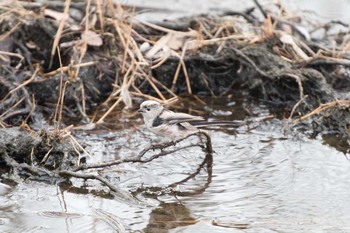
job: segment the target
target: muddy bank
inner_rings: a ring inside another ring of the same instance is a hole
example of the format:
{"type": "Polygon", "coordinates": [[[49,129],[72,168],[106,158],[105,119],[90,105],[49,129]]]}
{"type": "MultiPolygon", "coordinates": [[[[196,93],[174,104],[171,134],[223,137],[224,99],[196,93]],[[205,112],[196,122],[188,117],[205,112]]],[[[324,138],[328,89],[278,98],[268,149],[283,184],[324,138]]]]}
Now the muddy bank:
{"type": "MultiPolygon", "coordinates": [[[[131,163],[146,164],[165,156],[174,154],[174,153],[191,148],[196,148],[204,154],[204,159],[195,173],[189,174],[187,178],[178,182],[178,184],[182,183],[196,176],[202,169],[206,168],[210,178],[213,158],[212,157],[213,151],[210,136],[205,132],[200,132],[191,134],[184,138],[174,141],[147,146],[139,152],[137,156],[130,156],[126,158],[121,158],[106,162],[86,163],[87,157],[92,158],[89,152],[85,151],[81,144],[70,134],[69,130],[55,131],[47,131],[35,132],[25,128],[11,127],[13,128],[0,129],[0,166],[8,171],[1,175],[2,180],[12,184],[20,183],[24,179],[37,180],[53,184],[59,184],[63,186],[73,186],[69,179],[73,178],[96,181],[109,188],[109,192],[118,197],[133,202],[137,202],[129,192],[126,192],[119,188],[118,184],[111,180],[110,176],[101,174],[98,170],[103,170],[107,171],[116,166],[131,163]],[[175,145],[191,137],[198,138],[197,142],[175,147],[175,145]]],[[[174,185],[170,185],[165,191],[164,187],[157,189],[140,188],[133,193],[135,196],[139,193],[172,193],[179,196],[184,195],[183,193],[174,189],[174,185]]],[[[94,192],[106,195],[103,186],[96,186],[94,192]]]]}
{"type": "Polygon", "coordinates": [[[0,164],[11,171],[8,175],[3,174],[2,178],[8,181],[17,183],[21,182],[21,178],[25,178],[38,179],[50,183],[56,183],[59,177],[55,171],[70,169],[86,159],[84,158],[80,158],[79,153],[83,151],[77,147],[69,140],[68,133],[65,137],[62,130],[61,135],[56,133],[44,131],[37,132],[24,128],[13,127],[11,128],[4,128],[0,129],[0,164]]]}

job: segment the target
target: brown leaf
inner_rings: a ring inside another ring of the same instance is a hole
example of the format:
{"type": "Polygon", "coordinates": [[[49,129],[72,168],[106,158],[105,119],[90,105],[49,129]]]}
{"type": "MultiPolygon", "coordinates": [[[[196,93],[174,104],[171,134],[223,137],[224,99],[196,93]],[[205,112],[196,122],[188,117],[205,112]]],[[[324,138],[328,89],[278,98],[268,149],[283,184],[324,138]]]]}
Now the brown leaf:
{"type": "Polygon", "coordinates": [[[103,43],[102,39],[99,34],[96,33],[92,31],[88,30],[86,31],[84,31],[81,35],[82,40],[86,42],[88,45],[92,46],[96,46],[98,47],[102,45],[103,43]]]}
{"type": "Polygon", "coordinates": [[[52,18],[58,21],[62,20],[62,19],[65,15],[64,13],[56,11],[49,9],[45,9],[44,11],[44,15],[52,18]]]}

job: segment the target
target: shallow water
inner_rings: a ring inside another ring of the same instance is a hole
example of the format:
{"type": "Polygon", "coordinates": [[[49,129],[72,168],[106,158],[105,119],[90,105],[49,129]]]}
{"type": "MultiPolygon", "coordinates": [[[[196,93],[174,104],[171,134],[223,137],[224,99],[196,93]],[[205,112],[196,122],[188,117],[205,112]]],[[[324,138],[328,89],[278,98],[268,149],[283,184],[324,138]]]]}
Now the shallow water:
{"type": "MultiPolygon", "coordinates": [[[[185,17],[202,14],[219,14],[225,11],[236,11],[241,12],[251,7],[255,7],[256,6],[253,1],[212,0],[196,1],[178,0],[155,0],[151,1],[143,0],[125,0],[117,2],[120,2],[146,8],[144,10],[140,11],[136,18],[142,20],[158,21],[167,20],[173,20],[181,17],[185,17]]],[[[349,13],[350,9],[350,0],[335,0],[331,1],[327,0],[320,0],[316,1],[310,0],[299,0],[295,1],[281,0],[280,2],[286,11],[291,15],[300,16],[305,20],[309,20],[312,22],[320,22],[324,23],[333,20],[340,20],[348,23],[350,19],[349,13]]],[[[266,9],[272,10],[276,11],[278,9],[275,4],[276,1],[272,0],[259,0],[258,2],[266,9]]]]}
{"type": "MultiPolygon", "coordinates": [[[[234,135],[234,129],[226,126],[210,130],[214,150],[212,167],[205,159],[205,153],[198,147],[189,148],[160,158],[145,164],[125,164],[94,172],[106,176],[125,193],[133,192],[136,199],[119,195],[115,198],[108,194],[109,189],[96,182],[73,179],[73,186],[69,184],[51,185],[29,180],[11,189],[4,187],[0,197],[0,232],[170,232],[350,232],[350,191],[350,161],[340,152],[324,144],[321,139],[311,140],[297,134],[282,134],[284,123],[280,120],[267,120],[251,124],[253,129],[248,129],[244,126],[237,129],[238,134],[234,135]]],[[[118,130],[104,127],[88,132],[79,132],[77,137],[84,140],[92,157],[88,162],[108,161],[133,156],[157,138],[139,126],[142,120],[135,115],[129,123],[128,129],[118,130]]],[[[263,106],[257,106],[237,100],[217,100],[209,103],[202,113],[213,109],[215,114],[208,116],[213,119],[242,119],[246,108],[253,114],[249,119],[262,119],[270,114],[263,106]]],[[[179,144],[184,145],[197,140],[193,138],[179,144]]]]}

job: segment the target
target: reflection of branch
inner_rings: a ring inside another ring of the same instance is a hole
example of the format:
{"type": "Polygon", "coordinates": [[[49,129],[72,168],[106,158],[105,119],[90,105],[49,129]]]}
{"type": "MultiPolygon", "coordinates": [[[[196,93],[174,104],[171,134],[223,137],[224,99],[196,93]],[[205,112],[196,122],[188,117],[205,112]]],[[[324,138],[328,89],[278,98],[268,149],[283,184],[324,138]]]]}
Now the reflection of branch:
{"type": "Polygon", "coordinates": [[[135,193],[146,192],[150,190],[152,190],[152,192],[157,192],[157,195],[168,194],[172,194],[175,196],[192,196],[200,194],[204,192],[209,186],[212,180],[212,163],[213,159],[212,154],[207,154],[203,161],[199,166],[196,171],[191,174],[184,179],[182,180],[169,185],[166,187],[143,187],[138,189],[135,193]],[[208,177],[204,185],[198,189],[193,191],[178,191],[174,189],[177,185],[182,184],[186,182],[191,179],[196,177],[204,167],[206,165],[208,177]]]}
{"type": "Polygon", "coordinates": [[[199,133],[188,135],[186,138],[196,134],[199,135],[201,134],[205,136],[207,140],[206,143],[206,148],[207,152],[205,157],[203,161],[199,166],[196,171],[192,173],[188,176],[182,180],[169,185],[166,187],[148,187],[144,188],[144,187],[137,189],[136,193],[144,192],[149,190],[153,190],[151,191],[159,193],[156,195],[167,194],[172,194],[176,196],[190,196],[197,195],[204,192],[212,181],[212,170],[213,158],[212,153],[213,153],[211,145],[211,139],[209,135],[204,131],[200,131],[199,133]],[[191,179],[195,178],[200,172],[204,167],[206,165],[208,177],[206,182],[203,187],[197,190],[191,192],[189,191],[177,191],[173,189],[178,185],[186,182],[191,179]]]}

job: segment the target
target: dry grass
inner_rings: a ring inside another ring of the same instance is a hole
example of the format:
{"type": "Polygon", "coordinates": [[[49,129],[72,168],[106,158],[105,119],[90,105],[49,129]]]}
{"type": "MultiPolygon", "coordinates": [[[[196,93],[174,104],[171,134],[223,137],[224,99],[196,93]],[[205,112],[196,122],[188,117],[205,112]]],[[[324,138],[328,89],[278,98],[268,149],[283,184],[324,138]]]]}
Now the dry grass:
{"type": "MultiPolygon", "coordinates": [[[[313,51],[309,46],[299,40],[291,34],[291,28],[296,28],[285,13],[283,6],[277,4],[277,13],[266,14],[266,19],[262,22],[257,22],[253,25],[245,19],[249,17],[196,17],[197,29],[191,29],[184,31],[177,31],[147,22],[138,22],[134,17],[136,13],[134,7],[126,8],[122,5],[111,0],[87,0],[83,19],[75,25],[71,25],[70,10],[75,3],[70,0],[65,0],[62,12],[51,10],[50,16],[56,18],[58,25],[51,50],[50,67],[53,63],[53,58],[58,55],[60,62],[59,68],[50,72],[43,74],[36,69],[33,76],[9,92],[10,95],[29,83],[38,75],[48,79],[60,73],[59,97],[54,117],[56,123],[55,129],[58,133],[61,127],[66,87],[70,81],[79,80],[82,67],[98,65],[96,61],[83,62],[90,46],[101,47],[104,43],[103,38],[107,35],[112,36],[118,42],[121,49],[113,58],[117,59],[120,65],[116,75],[113,92],[105,103],[110,107],[104,112],[96,115],[103,115],[94,122],[98,124],[103,122],[115,108],[122,106],[131,107],[133,102],[136,98],[152,99],[167,104],[175,101],[178,97],[174,90],[179,81],[180,73],[184,76],[188,95],[193,95],[190,76],[185,63],[185,58],[188,54],[197,52],[201,49],[213,44],[218,45],[217,52],[232,44],[249,44],[256,43],[273,38],[279,39],[281,46],[275,46],[275,51],[281,58],[292,62],[305,64],[321,62],[326,63],[349,65],[349,60],[344,58],[344,54],[348,53],[350,46],[350,41],[345,41],[339,46],[334,46],[332,50],[313,51]],[[156,69],[163,65],[168,59],[174,57],[178,59],[177,69],[172,76],[172,86],[167,86],[152,76],[152,70],[156,69]],[[81,26],[81,39],[69,42],[61,43],[61,39],[66,29],[75,26],[81,26]],[[64,45],[70,44],[75,52],[71,62],[68,66],[62,65],[60,49],[64,45]],[[136,84],[142,81],[147,82],[157,96],[152,96],[142,92],[136,84]],[[145,35],[136,30],[136,27],[156,31],[163,36],[156,38],[145,35]],[[63,75],[68,75],[69,81],[63,81],[63,75]],[[146,43],[150,47],[146,51],[142,48],[146,43]],[[277,26],[281,22],[285,27],[277,26]]],[[[35,6],[46,7],[40,3],[22,2],[16,2],[15,6],[0,5],[0,10],[4,11],[0,16],[0,22],[8,20],[15,15],[20,17],[16,20],[13,28],[0,36],[0,42],[10,37],[21,25],[26,23],[26,17],[44,17],[26,9],[35,6]]],[[[293,74],[287,73],[283,76],[294,78],[298,84],[301,100],[304,96],[301,78],[293,74]]],[[[85,89],[82,84],[79,89],[81,98],[82,114],[86,115],[85,89]]],[[[23,60],[25,56],[0,50],[0,56],[12,56],[23,60]]],[[[4,120],[0,115],[0,124],[4,126],[4,120]]],[[[238,49],[236,50],[244,56],[244,52],[238,49]]],[[[13,111],[17,105],[5,112],[13,111]]]]}

